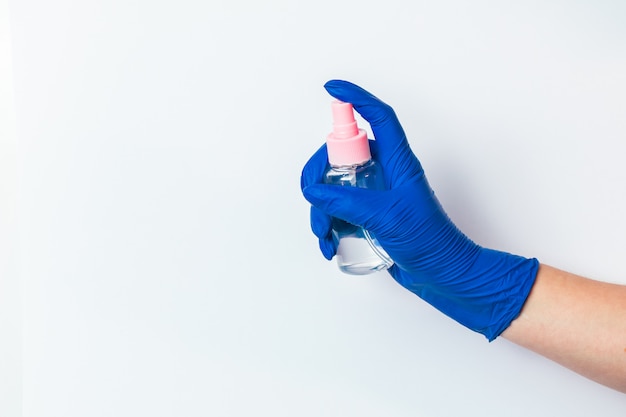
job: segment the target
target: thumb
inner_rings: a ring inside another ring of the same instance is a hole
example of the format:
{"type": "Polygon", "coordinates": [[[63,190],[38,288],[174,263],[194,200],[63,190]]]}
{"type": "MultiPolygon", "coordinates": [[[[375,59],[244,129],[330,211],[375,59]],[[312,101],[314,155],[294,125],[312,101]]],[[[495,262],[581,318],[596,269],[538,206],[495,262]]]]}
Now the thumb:
{"type": "Polygon", "coordinates": [[[362,227],[376,233],[376,229],[377,219],[385,212],[384,207],[383,200],[385,196],[385,191],[351,187],[323,184],[314,184],[303,188],[304,197],[315,207],[329,215],[362,227]]]}

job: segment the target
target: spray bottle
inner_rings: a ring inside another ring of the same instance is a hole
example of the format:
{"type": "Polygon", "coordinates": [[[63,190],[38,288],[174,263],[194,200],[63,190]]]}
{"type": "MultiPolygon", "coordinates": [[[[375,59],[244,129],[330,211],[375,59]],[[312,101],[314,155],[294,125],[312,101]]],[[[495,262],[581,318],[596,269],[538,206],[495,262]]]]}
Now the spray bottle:
{"type": "MultiPolygon", "coordinates": [[[[328,158],[330,166],[324,177],[324,183],[331,184],[381,190],[385,188],[382,167],[371,156],[368,139],[365,131],[359,128],[355,119],[352,104],[339,101],[332,102],[333,130],[327,137],[327,146],[328,158]]],[[[348,223],[340,219],[332,218],[332,232],[337,248],[336,256],[339,268],[346,273],[356,275],[363,275],[389,268],[394,263],[371,233],[361,227],[348,223]]]]}

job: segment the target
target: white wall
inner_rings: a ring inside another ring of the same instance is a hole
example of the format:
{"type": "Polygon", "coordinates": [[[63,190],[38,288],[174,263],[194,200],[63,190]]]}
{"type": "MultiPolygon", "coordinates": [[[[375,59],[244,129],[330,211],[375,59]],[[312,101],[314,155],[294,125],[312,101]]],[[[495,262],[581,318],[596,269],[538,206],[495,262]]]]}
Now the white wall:
{"type": "Polygon", "coordinates": [[[357,82],[394,106],[445,208],[460,227],[479,243],[528,256],[598,279],[626,283],[625,153],[626,149],[626,5],[616,1],[539,2],[435,1],[266,1],[25,0],[10,2],[19,156],[20,270],[23,296],[23,416],[364,416],[501,416],[623,416],[626,398],[501,339],[491,344],[438,313],[384,274],[358,278],[343,275],[320,255],[308,224],[308,206],[298,190],[301,167],[329,131],[329,100],[321,85],[332,77],[357,82]]]}
{"type": "Polygon", "coordinates": [[[8,0],[0,0],[0,416],[17,416],[21,414],[21,301],[19,271],[18,230],[17,143],[16,118],[13,88],[11,43],[8,0]]]}

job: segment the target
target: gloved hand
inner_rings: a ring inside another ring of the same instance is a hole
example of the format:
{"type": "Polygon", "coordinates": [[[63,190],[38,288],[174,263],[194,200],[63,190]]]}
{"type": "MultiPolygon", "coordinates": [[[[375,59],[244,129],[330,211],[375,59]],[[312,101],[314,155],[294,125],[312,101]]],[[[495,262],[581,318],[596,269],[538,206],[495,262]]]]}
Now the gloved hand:
{"type": "Polygon", "coordinates": [[[321,251],[327,259],[331,259],[337,250],[331,234],[331,217],[336,217],[369,230],[395,262],[389,272],[397,282],[461,324],[484,335],[491,341],[501,334],[519,314],[534,282],[539,263],[536,259],[530,259],[481,247],[464,235],[447,216],[428,183],[420,163],[410,148],[404,132],[392,108],[358,86],[345,81],[333,80],[325,84],[326,90],[337,99],[349,103],[370,123],[375,139],[370,141],[372,156],[382,165],[387,189],[383,191],[323,184],[322,179],[328,163],[325,144],[307,162],[302,172],[301,185],[304,196],[311,204],[311,228],[319,239],[321,251]]]}

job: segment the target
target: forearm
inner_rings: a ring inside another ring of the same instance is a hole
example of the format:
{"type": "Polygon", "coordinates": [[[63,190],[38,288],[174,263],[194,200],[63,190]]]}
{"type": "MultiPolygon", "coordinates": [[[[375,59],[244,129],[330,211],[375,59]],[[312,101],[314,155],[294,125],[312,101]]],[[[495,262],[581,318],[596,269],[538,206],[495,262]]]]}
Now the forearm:
{"type": "Polygon", "coordinates": [[[546,265],[541,265],[535,283],[520,315],[501,336],[540,354],[588,378],[620,391],[626,393],[626,286],[595,281],[556,269],[546,265]]]}

